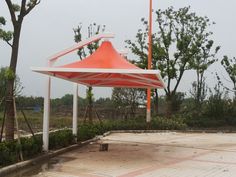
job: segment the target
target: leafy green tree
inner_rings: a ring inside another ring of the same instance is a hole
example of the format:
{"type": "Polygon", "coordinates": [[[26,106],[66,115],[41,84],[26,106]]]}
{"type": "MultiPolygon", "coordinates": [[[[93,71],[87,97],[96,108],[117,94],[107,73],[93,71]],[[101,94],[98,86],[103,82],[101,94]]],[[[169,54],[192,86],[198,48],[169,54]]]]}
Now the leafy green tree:
{"type": "MultiPolygon", "coordinates": [[[[77,53],[79,56],[81,60],[89,55],[91,55],[99,46],[99,41],[97,41],[90,44],[85,48],[79,49],[77,53]]],[[[86,94],[86,98],[88,101],[88,110],[89,122],[91,123],[93,122],[92,117],[93,102],[94,100],[92,91],[92,87],[88,87],[86,94]]],[[[88,38],[89,38],[95,35],[105,31],[105,25],[101,26],[102,25],[98,25],[95,23],[88,25],[88,38]]],[[[78,43],[78,42],[82,41],[82,26],[81,24],[76,28],[74,30],[74,41],[78,43]]]]}
{"type": "MultiPolygon", "coordinates": [[[[64,108],[68,110],[71,110],[72,112],[73,102],[73,95],[71,94],[67,94],[65,95],[60,98],[58,98],[52,99],[52,109],[55,113],[56,112],[62,108],[64,108]]],[[[83,98],[79,97],[78,98],[78,104],[79,108],[85,107],[86,103],[86,102],[83,98]]]]}
{"type": "Polygon", "coordinates": [[[24,96],[21,96],[17,97],[17,99],[18,105],[19,103],[22,109],[31,108],[32,108],[36,106],[38,106],[42,108],[43,106],[44,98],[42,97],[37,97],[29,96],[31,97],[24,96]]]}
{"type": "Polygon", "coordinates": [[[131,88],[114,88],[112,92],[112,102],[118,107],[120,107],[124,109],[128,107],[129,107],[132,115],[135,116],[136,110],[140,104],[142,104],[144,99],[146,95],[145,96],[145,91],[141,89],[131,88]]]}
{"type": "Polygon", "coordinates": [[[16,77],[15,77],[18,58],[19,45],[22,26],[24,18],[40,3],[40,0],[26,0],[16,1],[19,3],[15,3],[11,1],[13,0],[5,0],[7,6],[10,14],[11,20],[13,26],[13,30],[12,32],[6,31],[2,29],[2,25],[5,25],[6,21],[3,17],[0,17],[0,39],[1,39],[7,42],[7,43],[11,48],[11,56],[10,65],[8,69],[7,82],[7,93],[6,91],[7,99],[6,98],[7,115],[6,123],[5,136],[7,141],[10,141],[14,139],[14,116],[15,118],[14,111],[13,97],[14,95],[14,85],[16,77]]]}
{"type": "MultiPolygon", "coordinates": [[[[205,34],[205,27],[208,22],[208,17],[201,17],[190,11],[190,7],[186,7],[176,10],[172,7],[167,8],[169,9],[164,10],[160,10],[156,11],[156,20],[158,27],[156,31],[152,36],[153,40],[153,52],[152,56],[153,60],[152,65],[152,69],[159,69],[163,78],[166,83],[166,87],[165,89],[168,106],[167,113],[170,114],[175,110],[172,103],[175,101],[177,90],[182,79],[184,75],[185,71],[190,70],[194,61],[195,56],[197,56],[200,51],[199,41],[203,34],[205,34]]],[[[141,20],[145,28],[138,30],[135,41],[128,40],[127,42],[128,46],[132,51],[138,58],[134,62],[143,68],[147,69],[147,52],[148,48],[147,44],[148,28],[148,23],[144,18],[141,20]]]]}
{"type": "MultiPolygon", "coordinates": [[[[127,47],[131,50],[133,54],[135,54],[138,58],[134,60],[131,60],[131,62],[135,64],[137,66],[144,69],[147,69],[148,63],[148,42],[147,44],[148,38],[148,22],[143,18],[142,17],[141,21],[143,25],[143,28],[139,29],[136,35],[136,40],[134,41],[128,40],[124,41],[129,45],[127,47]]],[[[157,69],[156,66],[156,58],[163,57],[161,51],[159,51],[160,48],[158,47],[155,38],[156,40],[156,34],[153,34],[152,38],[153,38],[152,48],[153,50],[152,56],[153,60],[152,61],[152,69],[157,69]]],[[[154,100],[156,113],[158,113],[158,93],[157,89],[154,89],[155,97],[155,102],[154,100]]],[[[153,96],[154,94],[152,93],[151,95],[153,96]]]]}
{"type": "Polygon", "coordinates": [[[210,21],[206,16],[204,19],[200,19],[200,21],[202,28],[197,40],[197,50],[199,50],[193,58],[193,59],[190,64],[192,68],[196,71],[197,79],[197,80],[192,83],[192,87],[193,89],[191,93],[195,100],[195,107],[198,109],[196,110],[198,113],[201,108],[202,104],[207,94],[207,86],[205,81],[205,77],[204,75],[207,70],[211,65],[217,61],[216,56],[221,46],[217,46],[217,47],[213,49],[214,40],[209,40],[209,36],[213,34],[212,32],[207,32],[207,27],[211,25],[210,21]]]}
{"type": "Polygon", "coordinates": [[[222,61],[221,62],[221,63],[228,75],[230,79],[230,81],[232,85],[232,89],[226,86],[224,86],[227,90],[232,91],[234,94],[234,99],[236,102],[236,59],[235,57],[231,58],[227,57],[229,56],[224,56],[222,61]]]}
{"type": "Polygon", "coordinates": [[[94,104],[95,106],[100,108],[111,109],[111,108],[114,109],[116,108],[111,98],[107,97],[109,98],[100,98],[97,100],[96,100],[94,104]]]}

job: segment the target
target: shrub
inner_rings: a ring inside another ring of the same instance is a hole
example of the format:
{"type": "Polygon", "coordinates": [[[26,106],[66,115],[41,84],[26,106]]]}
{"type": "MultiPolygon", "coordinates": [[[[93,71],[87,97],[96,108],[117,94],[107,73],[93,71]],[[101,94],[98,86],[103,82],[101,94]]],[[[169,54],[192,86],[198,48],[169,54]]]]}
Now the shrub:
{"type": "Polygon", "coordinates": [[[11,164],[18,161],[18,147],[16,145],[16,141],[12,141],[14,142],[6,142],[0,143],[0,167],[3,166],[11,164]]]}
{"type": "Polygon", "coordinates": [[[151,123],[151,129],[164,130],[185,130],[187,127],[186,123],[184,123],[184,118],[172,116],[171,118],[159,117],[154,118],[151,123]]]}
{"type": "Polygon", "coordinates": [[[42,151],[42,147],[43,143],[42,141],[42,137],[41,135],[37,135],[37,136],[29,138],[21,138],[21,144],[22,148],[23,156],[24,157],[28,159],[29,158],[31,158],[41,153],[42,151]]]}
{"type": "Polygon", "coordinates": [[[214,128],[226,125],[226,123],[224,119],[218,120],[214,118],[210,117],[202,116],[197,117],[193,116],[190,116],[185,119],[185,123],[190,127],[195,128],[214,128]]]}
{"type": "MultiPolygon", "coordinates": [[[[34,157],[42,153],[42,146],[43,144],[42,139],[42,135],[36,135],[35,137],[25,138],[21,138],[21,147],[18,143],[17,140],[10,142],[5,142],[0,143],[0,167],[3,166],[9,165],[15,163],[19,161],[19,153],[21,148],[24,160],[34,157]]],[[[61,130],[49,134],[49,148],[52,149],[56,149],[68,146],[74,143],[74,137],[71,130],[61,130]]]]}
{"type": "Polygon", "coordinates": [[[41,153],[42,151],[42,140],[41,136],[36,136],[33,138],[34,137],[28,138],[21,138],[21,147],[20,146],[17,141],[17,140],[10,142],[4,142],[0,143],[0,166],[3,166],[18,162],[19,160],[19,155],[20,149],[22,149],[22,151],[24,159],[28,159],[37,155],[41,153]]]}
{"type": "MultiPolygon", "coordinates": [[[[92,138],[96,136],[96,135],[100,135],[108,131],[113,130],[146,130],[147,126],[146,122],[144,118],[140,119],[120,120],[107,120],[103,122],[103,124],[96,123],[94,124],[83,124],[78,127],[78,140],[81,141],[87,140],[92,138]]],[[[150,129],[155,130],[182,130],[187,128],[187,125],[185,124],[183,119],[181,118],[174,117],[170,119],[158,117],[154,118],[153,118],[150,124],[150,129]]]]}
{"type": "Polygon", "coordinates": [[[80,141],[84,141],[92,138],[96,136],[96,135],[100,135],[104,133],[105,133],[106,130],[102,125],[98,124],[89,124],[85,123],[87,124],[83,124],[78,127],[78,140],[80,141]]]}
{"type": "Polygon", "coordinates": [[[75,139],[73,135],[71,130],[67,129],[63,130],[61,130],[54,132],[50,133],[49,138],[49,149],[57,149],[65,147],[71,145],[75,143],[74,139],[75,139]]]}
{"type": "Polygon", "coordinates": [[[107,130],[141,130],[146,129],[146,126],[145,119],[139,119],[135,118],[137,119],[120,120],[116,120],[108,121],[104,122],[103,126],[107,128],[107,130]]]}

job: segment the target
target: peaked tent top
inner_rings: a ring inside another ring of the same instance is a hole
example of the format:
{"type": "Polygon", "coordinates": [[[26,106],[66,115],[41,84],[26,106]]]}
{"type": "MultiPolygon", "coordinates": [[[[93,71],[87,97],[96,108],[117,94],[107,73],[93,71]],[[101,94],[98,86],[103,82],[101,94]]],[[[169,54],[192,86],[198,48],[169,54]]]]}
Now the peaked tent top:
{"type": "Polygon", "coordinates": [[[164,88],[164,84],[162,80],[158,70],[146,70],[139,68],[133,64],[129,62],[124,58],[117,52],[109,41],[104,41],[98,49],[91,55],[81,61],[77,61],[72,63],[57,67],[37,68],[32,68],[33,71],[64,79],[67,80],[89,86],[102,87],[119,87],[142,88],[164,88]]]}
{"type": "Polygon", "coordinates": [[[91,55],[81,61],[77,61],[60,67],[64,68],[91,68],[110,69],[141,69],[136,66],[130,63],[117,52],[109,41],[104,41],[98,49],[91,55]]]}

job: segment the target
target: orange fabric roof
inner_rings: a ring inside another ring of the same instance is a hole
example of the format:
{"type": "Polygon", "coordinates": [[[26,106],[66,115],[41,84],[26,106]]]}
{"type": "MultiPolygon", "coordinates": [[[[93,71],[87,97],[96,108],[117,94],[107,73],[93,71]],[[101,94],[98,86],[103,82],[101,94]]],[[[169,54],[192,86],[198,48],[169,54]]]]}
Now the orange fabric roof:
{"type": "Polygon", "coordinates": [[[109,41],[104,41],[101,45],[93,54],[86,58],[81,61],[77,61],[73,63],[62,66],[60,67],[67,68],[91,68],[110,69],[141,69],[136,66],[130,63],[117,52],[109,41]]]}
{"type": "Polygon", "coordinates": [[[34,71],[49,75],[71,81],[89,86],[108,87],[120,87],[143,88],[164,88],[164,84],[158,70],[146,70],[139,68],[133,64],[129,62],[124,58],[117,52],[109,41],[104,41],[101,45],[94,53],[81,61],[77,61],[72,63],[57,67],[43,68],[33,68],[34,71]]]}

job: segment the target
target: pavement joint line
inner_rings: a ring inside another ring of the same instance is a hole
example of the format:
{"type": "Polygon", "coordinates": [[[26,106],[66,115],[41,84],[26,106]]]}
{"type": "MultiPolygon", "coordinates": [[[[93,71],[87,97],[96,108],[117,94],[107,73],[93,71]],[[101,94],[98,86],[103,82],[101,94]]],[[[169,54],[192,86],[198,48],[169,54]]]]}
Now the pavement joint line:
{"type": "Polygon", "coordinates": [[[203,162],[205,162],[217,164],[223,164],[232,165],[236,165],[236,162],[232,162],[218,161],[204,160],[203,160],[194,159],[190,161],[203,162]]]}
{"type": "Polygon", "coordinates": [[[209,134],[220,133],[227,134],[236,133],[236,130],[219,130],[215,129],[211,130],[200,130],[202,129],[194,130],[188,129],[186,130],[113,130],[109,132],[112,133],[193,133],[191,134],[200,133],[205,133],[209,134]]]}
{"type": "Polygon", "coordinates": [[[204,173],[204,177],[206,177],[214,175],[214,176],[223,172],[221,171],[226,167],[218,167],[216,166],[214,167],[209,171],[205,174],[204,173]]]}
{"type": "MultiPolygon", "coordinates": [[[[119,177],[133,177],[141,175],[148,173],[152,172],[150,171],[155,171],[159,169],[167,167],[171,165],[173,165],[184,162],[185,161],[189,161],[204,162],[202,163],[206,162],[218,164],[236,165],[236,162],[226,162],[202,160],[195,159],[195,158],[210,154],[215,152],[215,149],[211,150],[212,149],[206,149],[204,148],[200,150],[207,150],[207,152],[198,153],[198,154],[191,156],[183,158],[171,157],[169,157],[169,159],[175,159],[174,161],[166,163],[167,164],[160,165],[156,165],[144,168],[131,172],[118,176],[119,177]]],[[[162,157],[168,158],[168,157],[169,156],[164,156],[162,157]]],[[[225,152],[224,149],[223,152],[225,152]]],[[[148,142],[147,144],[149,144],[148,142]]],[[[193,149],[195,149],[194,147],[193,149]]]]}
{"type": "MultiPolygon", "coordinates": [[[[211,152],[202,152],[204,153],[199,153],[199,154],[183,158],[177,159],[173,160],[175,161],[168,162],[164,164],[154,165],[144,168],[134,171],[118,176],[119,177],[134,177],[140,175],[141,175],[152,172],[153,171],[160,170],[158,169],[169,167],[167,166],[173,165],[184,162],[185,161],[191,160],[193,158],[199,157],[207,154],[211,152]]],[[[171,158],[173,159],[172,156],[171,158]]]]}
{"type": "Polygon", "coordinates": [[[129,141],[119,140],[115,140],[103,139],[103,141],[105,141],[109,143],[110,142],[119,142],[123,143],[136,144],[147,145],[151,145],[159,147],[160,146],[175,147],[183,148],[192,149],[202,150],[206,150],[209,151],[207,150],[218,152],[236,153],[236,150],[222,150],[218,149],[204,148],[198,147],[184,146],[169,144],[161,144],[163,143],[157,144],[149,143],[145,143],[134,141],[129,141]]]}
{"type": "Polygon", "coordinates": [[[194,159],[205,155],[211,154],[209,153],[214,153],[214,151],[210,151],[212,150],[205,152],[204,152],[191,156],[183,158],[172,157],[164,156],[163,157],[171,159],[174,159],[174,161],[166,163],[166,164],[159,165],[155,165],[148,167],[144,168],[134,171],[118,176],[119,177],[133,177],[141,175],[152,172],[153,171],[159,170],[159,169],[167,167],[171,165],[173,165],[184,162],[184,161],[188,161],[203,162],[203,163],[206,162],[217,164],[234,165],[236,165],[236,162],[222,162],[218,161],[202,160],[194,159]]]}
{"type": "MultiPolygon", "coordinates": [[[[170,141],[172,141],[176,140],[174,141],[178,140],[182,140],[186,138],[194,137],[198,137],[200,135],[198,134],[192,134],[190,135],[186,136],[188,137],[180,137],[170,138],[167,140],[160,140],[165,143],[166,143],[170,141]]],[[[167,131],[166,133],[168,133],[167,131]]]]}

